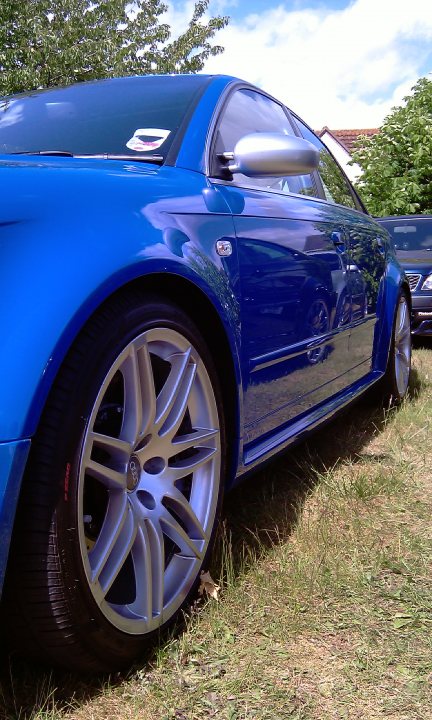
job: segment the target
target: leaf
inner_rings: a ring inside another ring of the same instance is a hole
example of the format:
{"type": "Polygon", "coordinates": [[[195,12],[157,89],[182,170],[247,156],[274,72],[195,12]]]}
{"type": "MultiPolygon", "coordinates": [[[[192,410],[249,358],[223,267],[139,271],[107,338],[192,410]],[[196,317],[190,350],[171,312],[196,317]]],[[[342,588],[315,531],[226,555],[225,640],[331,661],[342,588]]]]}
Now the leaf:
{"type": "Polygon", "coordinates": [[[411,677],[411,669],[401,664],[397,664],[395,670],[400,674],[406,677],[411,677]]]}
{"type": "Polygon", "coordinates": [[[407,626],[412,624],[414,619],[412,615],[405,613],[396,613],[393,620],[393,629],[400,629],[407,626]]]}
{"type": "Polygon", "coordinates": [[[393,628],[396,629],[400,629],[409,625],[412,623],[412,619],[406,619],[398,618],[400,619],[395,619],[393,622],[393,628]]]}
{"type": "Polygon", "coordinates": [[[200,71],[209,57],[219,54],[223,49],[213,41],[216,32],[227,25],[229,18],[222,16],[212,17],[208,11],[209,0],[199,0],[188,4],[187,14],[191,15],[185,31],[175,40],[171,40],[173,29],[163,21],[167,6],[160,0],[48,0],[27,2],[4,0],[0,4],[0,95],[120,75],[190,72],[200,71]]]}
{"type": "Polygon", "coordinates": [[[200,585],[198,591],[201,596],[204,592],[211,597],[217,601],[218,599],[218,594],[220,590],[220,586],[215,583],[212,578],[209,572],[201,571],[200,578],[200,585]]]}
{"type": "Polygon", "coordinates": [[[412,89],[412,94],[405,98],[404,104],[394,108],[384,121],[380,131],[353,153],[353,160],[361,166],[363,173],[358,182],[358,187],[372,213],[378,215],[385,215],[415,213],[430,213],[432,209],[432,198],[430,190],[430,158],[432,154],[432,134],[430,130],[430,120],[432,116],[432,82],[426,78],[421,78],[412,89]]]}

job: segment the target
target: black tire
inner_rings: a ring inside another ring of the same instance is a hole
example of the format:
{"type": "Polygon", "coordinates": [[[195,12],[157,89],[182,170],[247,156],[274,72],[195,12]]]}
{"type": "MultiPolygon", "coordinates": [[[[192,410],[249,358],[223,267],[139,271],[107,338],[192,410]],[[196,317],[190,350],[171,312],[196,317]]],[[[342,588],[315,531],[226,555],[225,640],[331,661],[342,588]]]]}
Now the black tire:
{"type": "Polygon", "coordinates": [[[89,321],[66,359],[50,395],[33,445],[20,499],[4,595],[9,644],[20,654],[79,671],[112,671],[128,666],[159,633],[170,624],[195,593],[201,569],[206,569],[220,507],[224,474],[225,434],[219,383],[209,352],[197,328],[182,311],[156,297],[129,294],[111,300],[89,321]]]}
{"type": "Polygon", "coordinates": [[[410,315],[410,300],[406,291],[402,288],[397,299],[388,360],[386,371],[381,383],[381,389],[383,401],[386,406],[400,404],[408,392],[410,378],[411,364],[411,338],[410,315]]]}
{"type": "MultiPolygon", "coordinates": [[[[312,301],[306,312],[304,321],[307,329],[306,338],[327,334],[330,328],[330,314],[327,301],[322,295],[317,295],[312,301]]],[[[315,365],[325,360],[328,353],[328,346],[324,345],[317,348],[306,353],[308,364],[315,365]]]]}

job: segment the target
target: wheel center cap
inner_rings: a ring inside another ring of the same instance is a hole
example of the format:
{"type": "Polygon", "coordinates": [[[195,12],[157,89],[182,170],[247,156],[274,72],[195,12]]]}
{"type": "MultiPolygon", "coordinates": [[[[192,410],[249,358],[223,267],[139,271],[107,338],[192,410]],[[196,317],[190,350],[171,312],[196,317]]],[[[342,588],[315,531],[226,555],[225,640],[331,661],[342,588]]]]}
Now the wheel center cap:
{"type": "Polygon", "coordinates": [[[139,461],[136,455],[132,455],[129,460],[128,466],[127,479],[127,487],[130,492],[135,489],[139,483],[141,475],[141,466],[139,461]]]}

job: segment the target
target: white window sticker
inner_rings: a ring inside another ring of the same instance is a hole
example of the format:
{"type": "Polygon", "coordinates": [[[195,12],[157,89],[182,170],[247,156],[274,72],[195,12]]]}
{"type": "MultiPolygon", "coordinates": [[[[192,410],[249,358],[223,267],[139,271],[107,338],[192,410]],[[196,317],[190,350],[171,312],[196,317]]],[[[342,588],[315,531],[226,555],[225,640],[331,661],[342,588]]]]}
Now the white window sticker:
{"type": "Polygon", "coordinates": [[[139,152],[146,152],[153,151],[159,148],[169,136],[170,130],[151,128],[145,128],[143,129],[137,129],[131,139],[125,145],[130,149],[139,152]]]}

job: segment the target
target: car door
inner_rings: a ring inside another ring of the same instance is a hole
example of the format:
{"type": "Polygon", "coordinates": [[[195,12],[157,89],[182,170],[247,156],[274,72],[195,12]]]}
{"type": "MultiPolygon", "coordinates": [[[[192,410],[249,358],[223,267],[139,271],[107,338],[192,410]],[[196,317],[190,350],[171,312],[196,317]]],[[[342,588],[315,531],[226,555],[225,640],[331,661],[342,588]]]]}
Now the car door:
{"type": "Polygon", "coordinates": [[[219,160],[222,154],[232,152],[239,138],[253,132],[272,132],[294,134],[294,129],[284,108],[267,96],[249,88],[237,88],[228,99],[215,132],[212,150],[211,181],[225,197],[234,219],[240,277],[242,356],[244,387],[245,442],[252,443],[264,434],[270,433],[346,386],[345,375],[350,366],[348,321],[350,316],[343,218],[336,206],[328,206],[317,198],[318,190],[312,176],[281,178],[248,178],[238,173],[230,177],[219,160]]]}
{"type": "Polygon", "coordinates": [[[320,153],[319,179],[324,196],[329,204],[336,204],[340,207],[341,219],[344,229],[346,259],[347,281],[346,285],[350,304],[349,333],[349,353],[351,368],[350,375],[352,382],[362,377],[370,371],[375,337],[379,327],[378,307],[383,306],[377,301],[382,290],[388,250],[388,240],[385,234],[364,211],[350,184],[328,150],[301,120],[296,117],[296,122],[304,138],[313,143],[320,153]]]}

